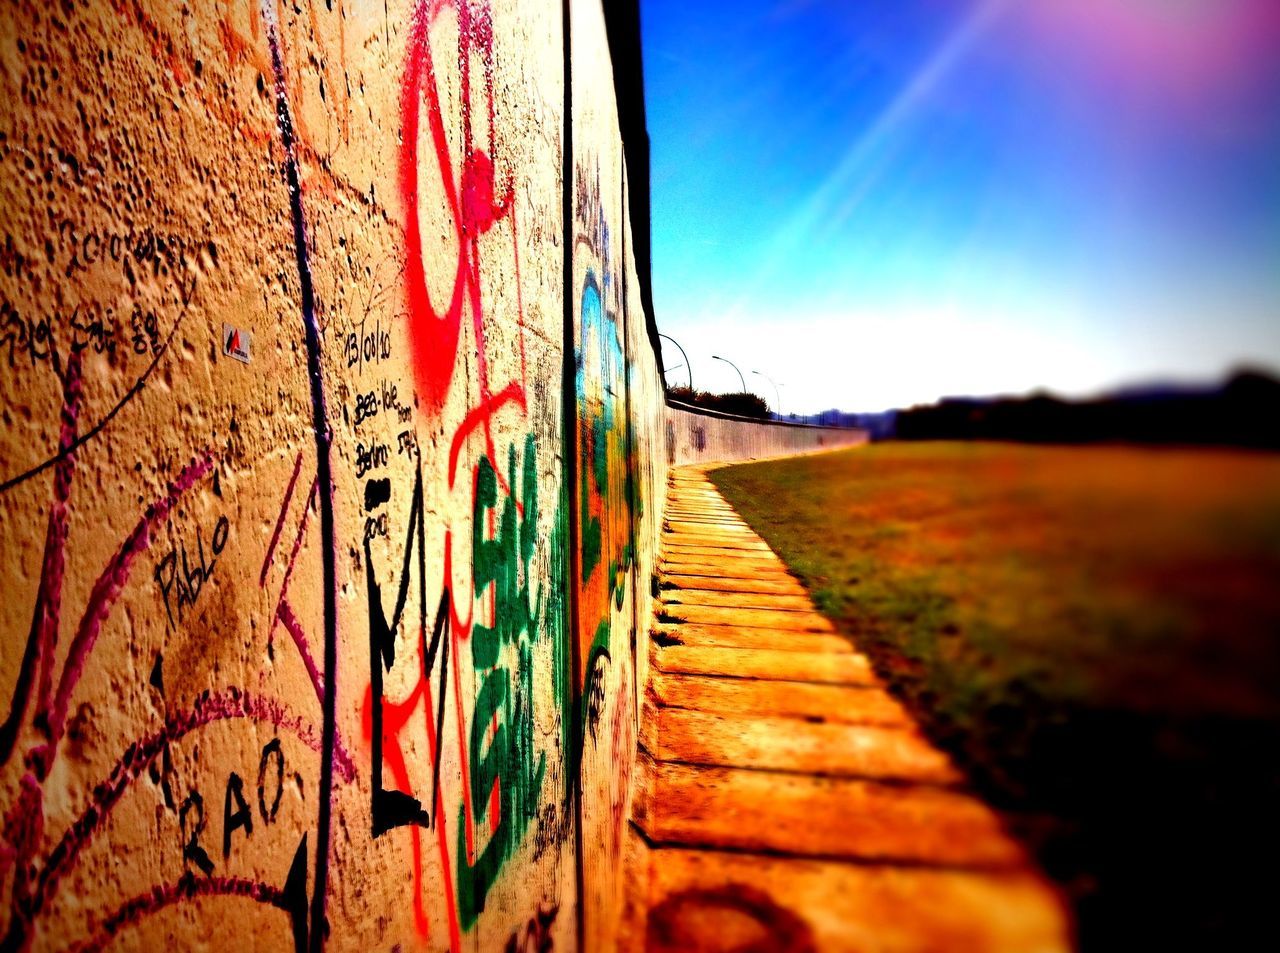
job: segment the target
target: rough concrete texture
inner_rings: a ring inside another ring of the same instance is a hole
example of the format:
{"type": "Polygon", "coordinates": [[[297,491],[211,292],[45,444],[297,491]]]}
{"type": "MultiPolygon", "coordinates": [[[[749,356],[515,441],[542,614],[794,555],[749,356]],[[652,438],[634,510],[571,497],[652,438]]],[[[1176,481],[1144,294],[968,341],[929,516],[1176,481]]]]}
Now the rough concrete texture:
{"type": "Polygon", "coordinates": [[[419,0],[170,4],[161,0],[14,1],[0,15],[0,336],[0,538],[5,539],[0,654],[0,909],[6,949],[117,948],[608,949],[617,938],[645,644],[634,633],[650,615],[666,463],[662,388],[638,286],[605,22],[599,0],[571,0],[567,50],[561,4],[525,0],[419,0]]]}
{"type": "Polygon", "coordinates": [[[868,431],[855,428],[820,427],[787,423],[769,423],[684,405],[669,405],[665,410],[667,461],[673,465],[724,463],[756,460],[843,448],[868,443],[868,431]]]}
{"type": "Polygon", "coordinates": [[[628,874],[631,886],[626,935],[635,948],[663,951],[931,951],[1062,951],[1071,946],[1063,905],[988,807],[966,790],[963,777],[881,685],[864,656],[829,626],[810,625],[819,616],[780,560],[761,543],[772,571],[742,565],[740,542],[753,538],[697,467],[672,469],[666,513],[713,514],[722,542],[690,562],[676,553],[682,522],[668,518],[664,531],[660,613],[650,633],[652,659],[643,712],[628,874]],[[694,617],[694,609],[744,607],[721,618],[694,617]]]}

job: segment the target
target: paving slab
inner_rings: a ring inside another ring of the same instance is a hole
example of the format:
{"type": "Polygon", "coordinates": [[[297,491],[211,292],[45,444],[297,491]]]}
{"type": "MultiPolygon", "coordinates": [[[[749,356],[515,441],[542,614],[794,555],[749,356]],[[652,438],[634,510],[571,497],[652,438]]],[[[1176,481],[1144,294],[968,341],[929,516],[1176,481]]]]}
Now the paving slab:
{"type": "Polygon", "coordinates": [[[844,654],[711,646],[663,645],[653,644],[650,661],[658,670],[670,673],[731,676],[735,677],[831,684],[858,685],[879,685],[867,659],[859,653],[844,654]]]}
{"type": "Polygon", "coordinates": [[[663,613],[684,622],[752,626],[764,625],[799,631],[835,631],[833,624],[819,613],[813,610],[787,610],[724,606],[691,605],[663,606],[663,613]]]}
{"type": "Polygon", "coordinates": [[[726,549],[755,551],[772,553],[772,550],[755,535],[738,535],[684,532],[667,535],[665,542],[666,546],[696,546],[726,549]]]}
{"type": "Polygon", "coordinates": [[[769,547],[754,542],[748,537],[733,538],[686,534],[666,534],[662,541],[662,549],[671,552],[691,552],[711,550],[725,557],[763,558],[780,559],[769,547]]]}
{"type": "Polygon", "coordinates": [[[658,705],[713,712],[793,717],[818,722],[864,725],[905,726],[914,724],[902,705],[887,692],[873,685],[849,685],[793,682],[713,676],[674,674],[658,671],[649,680],[649,693],[658,705]]]}
{"type": "Polygon", "coordinates": [[[656,643],[664,646],[683,645],[813,652],[833,652],[847,654],[855,652],[852,645],[844,636],[834,633],[796,632],[762,627],[658,623],[651,627],[650,634],[656,643]]]}
{"type": "Polygon", "coordinates": [[[685,515],[667,514],[672,518],[677,518],[687,525],[711,531],[726,530],[738,530],[746,527],[745,522],[727,517],[698,517],[691,515],[685,515]]]}
{"type": "Polygon", "coordinates": [[[825,951],[832,953],[1048,953],[1069,948],[1057,898],[1042,878],[1025,872],[995,873],[851,864],[746,853],[662,848],[648,850],[642,857],[649,873],[650,903],[639,926],[652,953],[698,950],[825,951]]]}
{"type": "Polygon", "coordinates": [[[779,560],[771,564],[760,562],[748,565],[734,560],[721,560],[714,556],[695,554],[667,554],[660,557],[658,567],[663,576],[693,575],[749,581],[767,581],[794,582],[795,578],[779,560]]]}
{"type": "Polygon", "coordinates": [[[710,578],[699,574],[666,573],[663,580],[664,588],[710,590],[727,592],[788,594],[808,596],[806,592],[798,580],[783,574],[783,578],[770,577],[757,579],[751,576],[710,578]]]}
{"type": "Polygon", "coordinates": [[[730,592],[689,587],[662,591],[662,602],[672,605],[693,605],[784,610],[816,611],[807,595],[734,591],[730,592]]]}
{"type": "Polygon", "coordinates": [[[655,759],[701,765],[762,769],[807,774],[948,785],[957,785],[963,780],[948,758],[926,741],[913,727],[853,726],[840,723],[817,723],[790,717],[717,713],[653,705],[644,715],[642,738],[645,748],[655,759]]]}
{"type": "Polygon", "coordinates": [[[740,547],[709,546],[702,544],[672,542],[668,540],[662,545],[661,556],[668,561],[687,560],[691,557],[710,557],[710,559],[697,559],[698,562],[712,561],[745,566],[753,564],[774,567],[785,572],[785,565],[772,551],[762,550],[750,550],[740,547]]]}
{"type": "Polygon", "coordinates": [[[711,497],[685,496],[671,500],[663,514],[678,512],[688,512],[702,514],[727,514],[741,518],[732,507],[725,503],[715,503],[711,497]]]}
{"type": "Polygon", "coordinates": [[[726,525],[722,523],[712,523],[704,521],[689,521],[674,519],[669,516],[664,522],[664,531],[671,533],[678,537],[684,534],[697,534],[718,535],[748,538],[759,542],[759,537],[743,523],[739,525],[726,525]]]}
{"type": "Polygon", "coordinates": [[[632,816],[651,843],[748,850],[857,861],[961,867],[1021,869],[1027,861],[1021,847],[1005,833],[997,816],[977,798],[947,788],[737,768],[707,767],[647,759],[643,754],[637,765],[639,782],[632,816]]]}

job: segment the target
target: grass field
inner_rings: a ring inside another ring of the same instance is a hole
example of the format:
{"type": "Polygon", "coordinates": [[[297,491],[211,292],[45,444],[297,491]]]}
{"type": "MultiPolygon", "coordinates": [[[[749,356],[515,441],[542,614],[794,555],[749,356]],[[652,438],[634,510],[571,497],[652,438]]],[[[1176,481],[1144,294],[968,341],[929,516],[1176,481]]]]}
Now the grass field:
{"type": "Polygon", "coordinates": [[[1280,455],[1231,451],[942,443],[888,443],[844,452],[716,470],[710,475],[726,497],[804,580],[817,602],[866,651],[937,742],[950,750],[1064,889],[1076,909],[1084,949],[1183,947],[1243,936],[1273,902],[1276,874],[1255,867],[1275,863],[1280,802],[1280,455]]]}

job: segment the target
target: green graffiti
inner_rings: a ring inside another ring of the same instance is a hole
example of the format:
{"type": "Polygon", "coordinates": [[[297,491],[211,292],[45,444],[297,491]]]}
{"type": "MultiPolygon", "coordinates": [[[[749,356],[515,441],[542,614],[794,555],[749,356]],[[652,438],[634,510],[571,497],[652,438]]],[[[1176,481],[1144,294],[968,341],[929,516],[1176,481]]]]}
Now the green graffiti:
{"type": "Polygon", "coordinates": [[[499,873],[535,817],[545,771],[546,753],[535,754],[533,717],[532,652],[528,641],[520,642],[518,682],[512,698],[508,674],[504,667],[496,667],[486,676],[477,698],[471,732],[471,811],[477,831],[488,817],[490,793],[500,781],[498,819],[487,844],[479,851],[474,864],[467,863],[466,824],[465,808],[459,807],[457,849],[459,917],[464,930],[473,926],[499,873]],[[485,753],[481,755],[490,724],[496,717],[498,725],[485,753]]]}
{"type": "MultiPolygon", "coordinates": [[[[536,613],[529,597],[529,566],[536,544],[537,522],[537,483],[534,437],[530,435],[526,438],[522,468],[521,498],[524,512],[521,518],[515,499],[508,496],[504,501],[495,539],[485,538],[485,514],[497,505],[497,476],[486,457],[479,463],[472,531],[474,587],[478,599],[491,584],[494,588],[494,625],[475,624],[472,636],[473,660],[476,670],[495,666],[501,645],[515,643],[519,636],[530,633],[536,613]]],[[[514,451],[509,451],[509,486],[515,487],[514,451]]]]}
{"type": "Polygon", "coordinates": [[[552,681],[554,702],[560,714],[560,730],[561,750],[565,759],[561,808],[562,820],[567,819],[572,809],[580,746],[575,736],[577,723],[574,718],[573,683],[569,634],[571,630],[570,609],[568,598],[569,569],[570,511],[567,481],[562,480],[550,545],[549,597],[545,619],[547,632],[552,641],[552,681]]]}
{"type": "Polygon", "coordinates": [[[503,500],[494,539],[484,537],[488,513],[498,507],[497,475],[487,458],[478,465],[473,523],[473,568],[476,600],[493,587],[494,608],[492,625],[476,624],[472,630],[472,661],[480,683],[471,724],[469,752],[471,814],[477,838],[484,827],[492,828],[487,844],[477,852],[474,863],[469,862],[466,841],[466,804],[459,808],[457,848],[458,909],[464,930],[474,924],[498,875],[535,818],[546,769],[546,754],[535,749],[532,645],[549,617],[554,656],[562,639],[563,598],[552,581],[550,599],[544,608],[541,592],[536,603],[530,598],[531,564],[537,541],[537,500],[536,447],[532,434],[525,441],[521,471],[519,506],[515,498],[516,467],[513,449],[508,454],[509,483],[513,492],[503,500]],[[517,667],[514,682],[500,652],[507,645],[515,646],[517,667]],[[498,817],[490,817],[491,794],[498,788],[498,817]]]}

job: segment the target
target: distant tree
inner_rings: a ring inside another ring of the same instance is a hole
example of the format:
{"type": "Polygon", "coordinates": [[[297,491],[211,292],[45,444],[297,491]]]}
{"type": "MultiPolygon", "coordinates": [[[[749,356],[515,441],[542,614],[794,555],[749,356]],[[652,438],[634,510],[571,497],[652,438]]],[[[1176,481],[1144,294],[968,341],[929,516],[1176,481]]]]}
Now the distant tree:
{"type": "Polygon", "coordinates": [[[668,398],[686,404],[696,404],[697,400],[697,392],[688,386],[680,385],[682,386],[670,387],[666,390],[668,398]]]}
{"type": "Polygon", "coordinates": [[[1280,449],[1280,381],[1263,370],[1240,369],[1221,385],[1200,387],[1161,385],[1133,387],[1117,393],[1087,400],[1065,400],[1041,392],[1023,397],[945,399],[935,404],[908,408],[897,415],[897,438],[906,440],[965,439],[1068,443],[1107,441],[1150,443],[1218,444],[1280,449]]]}
{"type": "Polygon", "coordinates": [[[747,417],[762,419],[770,419],[771,415],[767,403],[760,397],[751,393],[742,392],[729,394],[711,395],[704,395],[706,399],[704,406],[709,406],[722,412],[747,417]]]}
{"type": "Polygon", "coordinates": [[[740,393],[716,394],[704,391],[695,391],[685,386],[668,388],[668,398],[679,402],[735,415],[760,419],[771,419],[771,414],[767,404],[763,399],[753,393],[740,393]]]}

